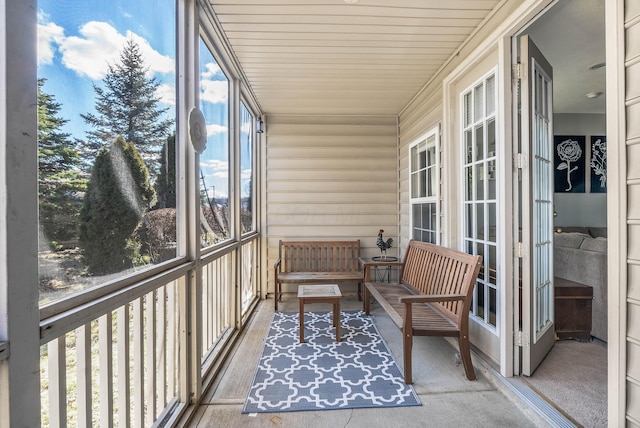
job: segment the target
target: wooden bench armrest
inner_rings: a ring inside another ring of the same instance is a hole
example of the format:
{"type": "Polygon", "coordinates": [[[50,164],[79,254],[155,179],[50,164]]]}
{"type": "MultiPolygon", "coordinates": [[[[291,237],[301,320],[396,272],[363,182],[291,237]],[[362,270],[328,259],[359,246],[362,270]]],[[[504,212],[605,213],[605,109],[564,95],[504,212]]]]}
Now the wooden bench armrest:
{"type": "Polygon", "coordinates": [[[278,270],[281,264],[281,260],[279,257],[274,264],[274,270],[278,270]]]}
{"type": "Polygon", "coordinates": [[[399,301],[406,304],[413,303],[443,302],[454,301],[463,301],[466,297],[465,295],[457,294],[447,294],[445,295],[417,295],[405,296],[399,297],[399,301]]]}

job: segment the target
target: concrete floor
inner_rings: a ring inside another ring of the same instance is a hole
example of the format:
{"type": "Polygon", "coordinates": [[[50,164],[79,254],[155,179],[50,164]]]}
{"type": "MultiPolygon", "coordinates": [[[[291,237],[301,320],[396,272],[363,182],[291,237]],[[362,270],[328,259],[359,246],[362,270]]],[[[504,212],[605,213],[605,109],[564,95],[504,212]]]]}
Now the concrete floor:
{"type": "MultiPolygon", "coordinates": [[[[499,384],[488,367],[474,356],[474,365],[478,380],[469,382],[464,375],[464,370],[456,355],[457,350],[448,339],[429,337],[414,337],[413,364],[414,387],[423,405],[412,407],[401,407],[270,413],[248,415],[241,412],[273,313],[273,299],[261,302],[221,375],[206,394],[189,427],[423,427],[526,427],[546,425],[537,415],[499,384]]],[[[402,338],[399,330],[375,302],[372,306],[372,315],[379,330],[401,368],[402,354],[402,338]]],[[[355,296],[347,296],[343,299],[342,310],[362,310],[362,302],[358,302],[355,296]]],[[[284,312],[296,312],[298,308],[296,296],[286,297],[279,309],[284,312]]],[[[308,305],[304,310],[329,311],[330,305],[308,305]]]]}

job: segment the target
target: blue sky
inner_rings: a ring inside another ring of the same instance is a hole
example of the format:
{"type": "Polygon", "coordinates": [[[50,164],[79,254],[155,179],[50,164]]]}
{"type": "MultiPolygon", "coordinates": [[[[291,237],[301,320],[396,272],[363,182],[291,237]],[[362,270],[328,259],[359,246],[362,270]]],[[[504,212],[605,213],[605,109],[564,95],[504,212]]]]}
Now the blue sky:
{"type": "MultiPolygon", "coordinates": [[[[94,112],[95,94],[93,84],[100,86],[110,64],[116,64],[125,41],[130,37],[138,43],[151,77],[155,77],[160,84],[157,95],[161,102],[160,108],[169,107],[168,115],[175,118],[175,0],[76,0],[72,1],[42,0],[38,3],[39,11],[38,40],[38,76],[47,79],[42,90],[54,96],[62,108],[59,115],[69,121],[63,130],[71,134],[73,138],[83,139],[88,128],[79,115],[94,112]]],[[[222,73],[212,57],[202,52],[200,82],[200,106],[207,120],[208,141],[206,151],[201,157],[201,165],[208,186],[216,186],[216,197],[226,197],[228,186],[228,136],[227,117],[228,89],[222,73]]]]}

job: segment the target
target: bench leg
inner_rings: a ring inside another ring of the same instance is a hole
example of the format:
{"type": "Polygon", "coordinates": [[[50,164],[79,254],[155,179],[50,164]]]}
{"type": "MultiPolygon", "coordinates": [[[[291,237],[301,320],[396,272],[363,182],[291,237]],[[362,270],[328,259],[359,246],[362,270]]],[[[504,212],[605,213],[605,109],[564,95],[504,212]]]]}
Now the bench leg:
{"type": "Polygon", "coordinates": [[[333,323],[336,330],[336,342],[340,342],[341,341],[340,330],[340,303],[339,298],[338,300],[333,306],[333,323]]]}
{"type": "Polygon", "coordinates": [[[459,343],[460,353],[467,379],[470,380],[476,380],[475,372],[473,367],[470,352],[469,341],[468,336],[459,336],[459,343]]]}
{"type": "Polygon", "coordinates": [[[370,301],[371,297],[368,288],[364,287],[364,296],[363,309],[366,315],[370,315],[370,301]]]}
{"type": "Polygon", "coordinates": [[[403,335],[403,347],[404,369],[404,378],[406,384],[412,384],[412,354],[413,338],[412,315],[412,304],[405,302],[404,306],[405,310],[402,329],[403,335]]]}
{"type": "Polygon", "coordinates": [[[359,282],[358,285],[358,300],[361,301],[362,301],[362,283],[359,282]]]}
{"type": "Polygon", "coordinates": [[[304,298],[300,298],[299,301],[299,335],[300,343],[304,343],[304,308],[305,302],[304,298]]]}
{"type": "Polygon", "coordinates": [[[278,312],[278,304],[280,293],[280,288],[278,283],[276,283],[275,286],[275,300],[274,298],[275,304],[275,312],[278,312]]]}
{"type": "Polygon", "coordinates": [[[405,333],[403,330],[403,348],[404,370],[404,379],[406,384],[412,384],[412,355],[413,335],[410,333],[405,333]]]}

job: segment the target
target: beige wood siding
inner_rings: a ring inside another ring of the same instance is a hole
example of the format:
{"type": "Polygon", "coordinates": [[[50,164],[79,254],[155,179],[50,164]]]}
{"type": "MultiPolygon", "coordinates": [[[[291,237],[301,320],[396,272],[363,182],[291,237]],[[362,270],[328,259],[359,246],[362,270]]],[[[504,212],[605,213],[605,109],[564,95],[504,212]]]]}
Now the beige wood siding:
{"type": "MultiPolygon", "coordinates": [[[[397,117],[392,116],[268,116],[266,127],[266,214],[269,294],[273,292],[273,267],[278,255],[278,243],[280,239],[337,240],[360,239],[364,257],[378,255],[380,250],[375,245],[378,229],[385,229],[384,238],[392,237],[397,243],[398,195],[397,117]]],[[[396,244],[387,254],[396,255],[396,244]]]]}
{"type": "Polygon", "coordinates": [[[626,0],[624,18],[625,26],[625,71],[626,91],[625,95],[626,115],[627,201],[627,297],[626,344],[626,401],[626,417],[628,426],[640,426],[640,363],[640,304],[640,161],[640,92],[640,2],[636,0],[626,0]]]}

